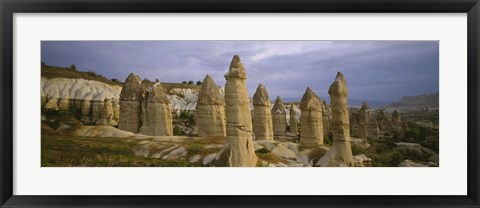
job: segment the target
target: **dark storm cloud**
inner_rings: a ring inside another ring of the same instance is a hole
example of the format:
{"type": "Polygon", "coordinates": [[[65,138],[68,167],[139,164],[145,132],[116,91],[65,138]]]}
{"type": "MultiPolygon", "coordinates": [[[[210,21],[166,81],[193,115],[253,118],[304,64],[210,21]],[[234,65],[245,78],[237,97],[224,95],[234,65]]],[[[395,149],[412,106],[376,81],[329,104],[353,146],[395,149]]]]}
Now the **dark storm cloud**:
{"type": "Polygon", "coordinates": [[[404,96],[438,92],[439,86],[439,46],[437,41],[43,41],[42,46],[42,61],[50,65],[68,66],[75,63],[80,70],[93,70],[109,78],[125,79],[130,72],[135,72],[143,78],[158,79],[164,82],[180,82],[186,80],[202,80],[206,74],[212,75],[218,85],[224,85],[225,81],[223,76],[227,70],[233,54],[239,54],[247,70],[247,84],[250,96],[254,93],[259,82],[265,85],[272,99],[278,95],[285,98],[300,98],[308,85],[322,97],[328,96],[328,88],[334,79],[337,71],[343,72],[347,80],[350,98],[355,99],[394,101],[404,96]]]}

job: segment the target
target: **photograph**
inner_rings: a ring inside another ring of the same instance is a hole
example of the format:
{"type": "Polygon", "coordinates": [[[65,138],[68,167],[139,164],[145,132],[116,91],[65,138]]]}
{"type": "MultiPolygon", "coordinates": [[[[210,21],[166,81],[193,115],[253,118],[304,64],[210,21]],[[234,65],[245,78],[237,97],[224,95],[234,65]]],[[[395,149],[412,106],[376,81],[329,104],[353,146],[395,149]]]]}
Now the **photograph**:
{"type": "Polygon", "coordinates": [[[283,168],[362,167],[440,168],[439,154],[439,40],[186,40],[42,40],[40,70],[41,74],[41,167],[238,167],[283,168]]]}

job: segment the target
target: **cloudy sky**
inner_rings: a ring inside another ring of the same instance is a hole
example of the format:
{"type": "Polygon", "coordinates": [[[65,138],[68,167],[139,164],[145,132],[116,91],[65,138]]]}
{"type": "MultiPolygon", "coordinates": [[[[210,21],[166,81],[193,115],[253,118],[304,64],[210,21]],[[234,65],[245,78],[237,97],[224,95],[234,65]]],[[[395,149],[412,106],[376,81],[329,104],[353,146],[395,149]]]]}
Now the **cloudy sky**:
{"type": "Polygon", "coordinates": [[[349,99],[395,101],[405,96],[439,92],[439,41],[42,41],[41,61],[49,65],[60,66],[69,66],[74,63],[80,71],[92,70],[109,78],[117,78],[123,81],[131,71],[150,80],[159,79],[163,82],[178,82],[191,80],[195,81],[202,80],[207,73],[214,78],[217,84],[223,86],[225,82],[224,75],[234,54],[239,54],[247,71],[247,85],[251,97],[260,82],[265,85],[272,99],[278,95],[284,98],[296,98],[302,96],[308,85],[321,97],[328,97],[328,88],[334,79],[337,71],[344,73],[349,90],[349,99]]]}

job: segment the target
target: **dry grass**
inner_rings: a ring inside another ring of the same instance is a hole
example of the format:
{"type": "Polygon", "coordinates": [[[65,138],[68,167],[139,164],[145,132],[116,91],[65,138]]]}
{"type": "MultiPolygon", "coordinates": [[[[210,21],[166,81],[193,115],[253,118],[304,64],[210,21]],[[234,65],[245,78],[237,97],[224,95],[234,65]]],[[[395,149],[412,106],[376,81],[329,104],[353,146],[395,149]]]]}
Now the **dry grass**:
{"type": "Polygon", "coordinates": [[[41,76],[49,79],[54,78],[63,78],[80,79],[93,80],[103,82],[107,84],[114,85],[122,86],[121,84],[114,82],[104,77],[93,72],[84,72],[75,70],[70,68],[53,66],[46,65],[42,65],[41,68],[41,76]]]}
{"type": "Polygon", "coordinates": [[[184,161],[163,160],[134,155],[132,151],[137,142],[129,142],[124,138],[89,138],[59,135],[42,135],[41,152],[41,166],[44,167],[184,167],[194,165],[184,161]]]}

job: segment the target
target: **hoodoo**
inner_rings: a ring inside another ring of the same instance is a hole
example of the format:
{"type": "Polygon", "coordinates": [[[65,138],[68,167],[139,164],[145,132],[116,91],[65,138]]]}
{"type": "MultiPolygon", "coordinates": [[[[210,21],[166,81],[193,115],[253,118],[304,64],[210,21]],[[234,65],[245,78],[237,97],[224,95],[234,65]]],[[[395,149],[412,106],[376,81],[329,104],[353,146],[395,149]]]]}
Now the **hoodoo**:
{"type": "Polygon", "coordinates": [[[297,125],[298,123],[296,113],[294,109],[294,105],[292,104],[290,105],[289,114],[290,118],[289,119],[290,123],[289,127],[290,131],[293,135],[297,135],[298,133],[298,129],[297,125]]]}
{"type": "Polygon", "coordinates": [[[142,101],[144,97],[144,86],[142,85],[140,77],[132,73],[127,77],[120,94],[120,107],[119,124],[118,128],[122,130],[131,132],[135,133],[139,133],[139,131],[141,120],[140,116],[142,107],[142,101]]]}
{"type": "Polygon", "coordinates": [[[254,108],[253,117],[254,120],[253,124],[253,128],[255,136],[255,140],[273,140],[272,117],[270,109],[271,108],[271,104],[268,93],[265,87],[261,84],[259,84],[255,93],[253,97],[253,104],[254,108]]]}
{"type": "Polygon", "coordinates": [[[172,115],[169,101],[166,93],[160,82],[156,82],[153,86],[146,88],[146,96],[142,105],[142,125],[140,129],[141,134],[156,136],[173,136],[172,119],[172,115]]]}
{"type": "Polygon", "coordinates": [[[204,79],[198,98],[195,112],[196,124],[198,127],[198,136],[204,137],[211,136],[226,136],[226,130],[225,111],[223,98],[216,84],[211,76],[207,75],[204,79]]]}
{"type": "Polygon", "coordinates": [[[273,129],[274,135],[285,135],[286,133],[287,122],[286,121],[286,114],[285,107],[284,107],[282,99],[278,96],[277,95],[273,108],[271,109],[273,124],[273,129]]]}
{"type": "Polygon", "coordinates": [[[330,96],[332,112],[332,123],[333,141],[333,145],[321,159],[317,162],[316,166],[331,166],[335,167],[342,166],[354,166],[354,161],[353,159],[350,141],[350,131],[349,116],[347,107],[348,91],[345,78],[342,73],[338,72],[335,80],[330,87],[328,92],[330,96]]]}
{"type": "Polygon", "coordinates": [[[252,122],[249,101],[246,84],[246,80],[247,78],[245,69],[238,55],[235,55],[232,60],[230,65],[229,70],[225,76],[226,80],[225,89],[225,105],[227,137],[226,143],[216,158],[216,166],[254,167],[258,161],[254,151],[253,140],[252,122]]]}
{"type": "Polygon", "coordinates": [[[301,113],[300,122],[302,128],[300,134],[300,142],[307,144],[307,143],[312,144],[312,143],[317,144],[323,144],[324,140],[324,136],[322,116],[322,103],[318,97],[309,86],[305,92],[302,98],[300,105],[301,113]]]}

